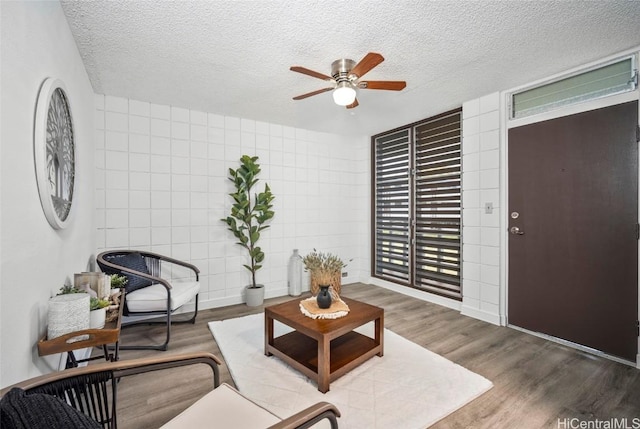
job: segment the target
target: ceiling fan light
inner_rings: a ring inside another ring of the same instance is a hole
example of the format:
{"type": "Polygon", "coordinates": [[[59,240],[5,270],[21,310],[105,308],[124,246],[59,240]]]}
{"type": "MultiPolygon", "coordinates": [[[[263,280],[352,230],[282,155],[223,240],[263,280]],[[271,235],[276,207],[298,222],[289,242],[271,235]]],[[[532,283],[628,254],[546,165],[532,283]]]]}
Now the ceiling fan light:
{"type": "Polygon", "coordinates": [[[346,106],[351,104],[355,101],[356,97],[356,90],[347,82],[340,82],[336,88],[333,92],[333,96],[334,102],[338,105],[342,106],[346,106]]]}

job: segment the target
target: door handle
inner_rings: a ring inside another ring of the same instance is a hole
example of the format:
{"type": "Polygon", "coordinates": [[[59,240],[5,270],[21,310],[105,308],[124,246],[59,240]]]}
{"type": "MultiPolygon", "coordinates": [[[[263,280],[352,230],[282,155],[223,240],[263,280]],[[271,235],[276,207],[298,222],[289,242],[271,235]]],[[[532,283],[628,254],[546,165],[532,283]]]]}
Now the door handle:
{"type": "Polygon", "coordinates": [[[524,231],[521,231],[519,227],[515,226],[514,226],[509,229],[510,233],[516,235],[524,235],[524,231]]]}

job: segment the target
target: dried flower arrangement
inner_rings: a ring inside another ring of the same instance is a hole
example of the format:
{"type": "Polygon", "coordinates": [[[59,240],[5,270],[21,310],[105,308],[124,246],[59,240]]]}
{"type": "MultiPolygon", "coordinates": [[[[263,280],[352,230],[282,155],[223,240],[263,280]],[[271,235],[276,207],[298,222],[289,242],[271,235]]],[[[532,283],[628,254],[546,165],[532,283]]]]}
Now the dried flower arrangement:
{"type": "Polygon", "coordinates": [[[342,269],[347,265],[337,256],[330,253],[318,252],[315,248],[312,252],[303,257],[303,262],[305,266],[305,270],[311,272],[311,291],[313,295],[317,294],[319,285],[327,285],[332,286],[335,292],[339,294],[340,290],[341,277],[342,269]]]}

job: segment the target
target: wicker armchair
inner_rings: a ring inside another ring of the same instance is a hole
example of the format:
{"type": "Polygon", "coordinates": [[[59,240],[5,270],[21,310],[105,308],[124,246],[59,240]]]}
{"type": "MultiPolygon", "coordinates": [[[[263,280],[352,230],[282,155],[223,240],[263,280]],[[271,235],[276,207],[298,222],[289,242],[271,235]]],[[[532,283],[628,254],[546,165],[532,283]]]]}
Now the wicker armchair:
{"type": "MultiPolygon", "coordinates": [[[[0,393],[2,397],[2,423],[15,428],[15,420],[24,423],[20,415],[13,421],[6,419],[10,415],[16,416],[20,412],[33,420],[34,415],[46,413],[46,409],[29,409],[29,398],[56,397],[63,401],[53,400],[57,407],[64,407],[66,411],[65,417],[72,413],[83,419],[90,417],[90,423],[97,422],[96,427],[117,429],[117,398],[118,386],[122,378],[138,374],[153,373],[166,369],[198,364],[206,365],[211,369],[214,389],[165,424],[163,428],[203,427],[244,429],[255,428],[286,429],[303,429],[318,424],[334,429],[338,428],[337,418],[341,415],[332,404],[324,402],[317,403],[283,420],[249,400],[227,384],[220,385],[218,367],[221,363],[217,357],[208,353],[200,352],[180,355],[154,357],[97,364],[53,373],[34,378],[3,389],[0,393]],[[8,393],[15,388],[20,388],[23,404],[17,406],[4,400],[17,392],[8,393]]],[[[41,417],[46,427],[79,427],[54,421],[61,413],[50,413],[41,417]]]]}
{"type": "Polygon", "coordinates": [[[122,323],[122,327],[140,324],[161,324],[166,325],[166,338],[162,344],[142,345],[121,345],[120,349],[144,349],[167,350],[170,337],[171,323],[195,323],[198,312],[199,274],[199,269],[191,264],[165,256],[149,252],[133,250],[113,250],[100,253],[96,258],[99,266],[106,274],[113,274],[124,275],[129,280],[125,288],[127,292],[123,316],[144,316],[163,315],[162,319],[154,318],[122,323]],[[195,299],[195,310],[191,318],[178,320],[172,320],[172,314],[183,305],[195,299]],[[180,276],[189,275],[189,281],[171,281],[166,278],[164,271],[173,270],[183,270],[180,276]]]}

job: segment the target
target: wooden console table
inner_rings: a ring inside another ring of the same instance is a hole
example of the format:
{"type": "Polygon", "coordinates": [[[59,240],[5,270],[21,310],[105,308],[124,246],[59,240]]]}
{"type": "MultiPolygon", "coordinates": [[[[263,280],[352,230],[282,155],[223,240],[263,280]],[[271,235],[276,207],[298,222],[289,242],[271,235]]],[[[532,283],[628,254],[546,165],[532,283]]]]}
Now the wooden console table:
{"type": "Polygon", "coordinates": [[[119,340],[124,303],[124,292],[122,292],[118,313],[118,317],[113,321],[107,322],[103,328],[99,329],[87,329],[69,333],[53,339],[49,340],[44,336],[37,344],[39,356],[43,356],[67,352],[67,357],[66,368],[77,367],[79,363],[104,357],[108,361],[117,361],[119,358],[119,340]],[[97,356],[79,360],[75,359],[74,350],[102,346],[105,356],[97,356]],[[113,353],[109,353],[108,344],[114,344],[113,353]],[[75,341],[70,341],[80,336],[85,336],[86,338],[75,341]]]}

